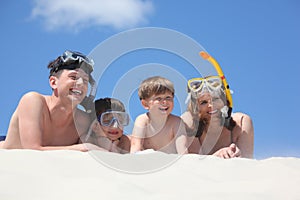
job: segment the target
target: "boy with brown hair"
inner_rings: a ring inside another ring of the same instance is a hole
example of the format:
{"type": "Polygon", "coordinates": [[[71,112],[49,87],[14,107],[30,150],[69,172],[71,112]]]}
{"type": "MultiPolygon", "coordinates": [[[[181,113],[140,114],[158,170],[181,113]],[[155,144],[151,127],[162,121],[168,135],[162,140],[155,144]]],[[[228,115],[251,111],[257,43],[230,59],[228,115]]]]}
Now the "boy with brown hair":
{"type": "Polygon", "coordinates": [[[170,80],[159,76],[154,76],[143,81],[139,87],[138,94],[142,105],[148,112],[140,115],[136,118],[131,138],[131,147],[130,152],[133,153],[147,149],[151,149],[168,153],[174,153],[183,154],[187,153],[186,140],[186,132],[184,124],[180,117],[171,114],[174,106],[174,94],[175,92],[173,84],[170,80]]]}

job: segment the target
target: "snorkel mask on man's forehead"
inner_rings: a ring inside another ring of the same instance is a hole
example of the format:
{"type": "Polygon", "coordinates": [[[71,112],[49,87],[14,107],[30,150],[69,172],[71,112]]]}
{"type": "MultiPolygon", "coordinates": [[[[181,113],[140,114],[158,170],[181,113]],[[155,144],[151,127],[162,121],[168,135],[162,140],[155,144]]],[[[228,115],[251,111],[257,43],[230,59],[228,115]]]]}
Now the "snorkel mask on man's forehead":
{"type": "Polygon", "coordinates": [[[92,111],[93,105],[94,107],[93,101],[95,97],[97,86],[96,87],[96,82],[93,78],[91,74],[93,72],[94,66],[94,61],[86,56],[79,52],[78,52],[67,50],[53,62],[47,67],[51,69],[50,72],[50,76],[54,75],[56,73],[61,70],[65,69],[70,70],[78,69],[79,68],[89,75],[89,82],[91,86],[90,93],[80,104],[85,108],[86,112],[90,113],[92,111]]]}
{"type": "Polygon", "coordinates": [[[222,117],[229,119],[231,116],[233,104],[232,101],[231,92],[221,68],[215,59],[212,57],[207,53],[202,51],[200,55],[203,59],[207,60],[213,65],[216,70],[218,74],[218,76],[210,76],[203,78],[194,78],[189,80],[188,83],[188,99],[195,100],[200,95],[205,92],[209,92],[212,96],[216,96],[220,97],[223,101],[225,105],[221,110],[222,114],[222,117]]]}

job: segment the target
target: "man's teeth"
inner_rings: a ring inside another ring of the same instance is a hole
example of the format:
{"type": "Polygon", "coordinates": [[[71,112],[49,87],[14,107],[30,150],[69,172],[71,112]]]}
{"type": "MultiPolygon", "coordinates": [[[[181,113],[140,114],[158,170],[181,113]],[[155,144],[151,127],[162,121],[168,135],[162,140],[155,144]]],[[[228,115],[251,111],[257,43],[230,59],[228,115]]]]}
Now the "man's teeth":
{"type": "Polygon", "coordinates": [[[210,111],[209,114],[212,114],[217,113],[217,110],[212,110],[214,111],[210,111]]]}
{"type": "Polygon", "coordinates": [[[80,94],[78,95],[82,94],[82,91],[73,89],[74,90],[70,90],[74,93],[77,94],[80,94]]]}

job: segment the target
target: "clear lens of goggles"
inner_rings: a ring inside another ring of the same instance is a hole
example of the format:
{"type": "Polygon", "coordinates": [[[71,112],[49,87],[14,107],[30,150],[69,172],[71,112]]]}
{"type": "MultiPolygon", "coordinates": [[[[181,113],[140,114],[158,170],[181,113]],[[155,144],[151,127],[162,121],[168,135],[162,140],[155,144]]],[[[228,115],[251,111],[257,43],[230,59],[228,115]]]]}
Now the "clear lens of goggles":
{"type": "Polygon", "coordinates": [[[82,61],[87,63],[88,64],[92,66],[94,65],[94,61],[91,59],[90,59],[84,55],[79,52],[77,52],[66,50],[68,51],[65,51],[61,57],[64,62],[75,61],[79,60],[79,62],[83,62],[82,61]]]}
{"type": "Polygon", "coordinates": [[[106,126],[112,126],[115,121],[117,121],[119,125],[123,126],[127,126],[129,123],[129,116],[126,112],[112,111],[108,111],[110,112],[105,112],[101,114],[98,118],[98,122],[99,121],[101,125],[106,126]]]}
{"type": "Polygon", "coordinates": [[[198,92],[203,89],[204,86],[208,87],[213,90],[219,89],[222,85],[222,83],[221,79],[217,76],[209,76],[211,77],[201,78],[195,78],[191,79],[188,81],[188,85],[189,89],[193,92],[198,92]]]}
{"type": "Polygon", "coordinates": [[[71,64],[75,61],[79,61],[79,65],[81,63],[80,67],[88,68],[88,71],[90,71],[90,74],[93,70],[94,62],[92,59],[90,59],[84,55],[78,52],[71,51],[67,50],[68,51],[65,51],[61,57],[61,59],[63,62],[67,64],[71,64]]]}

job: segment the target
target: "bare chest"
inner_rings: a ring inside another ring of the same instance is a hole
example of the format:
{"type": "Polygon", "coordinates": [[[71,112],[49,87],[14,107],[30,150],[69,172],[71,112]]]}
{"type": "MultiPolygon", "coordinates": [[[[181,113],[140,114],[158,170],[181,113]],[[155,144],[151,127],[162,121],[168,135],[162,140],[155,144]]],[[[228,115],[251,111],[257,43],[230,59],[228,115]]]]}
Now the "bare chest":
{"type": "Polygon", "coordinates": [[[169,148],[171,145],[173,148],[174,140],[173,142],[175,133],[174,135],[173,129],[169,128],[167,127],[169,126],[165,126],[165,127],[158,131],[156,131],[156,132],[150,129],[147,130],[146,136],[144,140],[144,147],[147,149],[162,150],[160,149],[169,148]]]}
{"type": "Polygon", "coordinates": [[[43,141],[44,145],[71,145],[77,143],[79,138],[79,132],[74,123],[75,122],[70,122],[65,124],[63,123],[53,123],[50,119],[46,119],[45,122],[43,137],[43,141]]]}
{"type": "Polygon", "coordinates": [[[201,138],[201,148],[203,153],[206,154],[212,154],[216,152],[218,150],[222,148],[227,147],[232,143],[232,140],[231,131],[227,130],[224,130],[219,134],[210,135],[210,134],[205,135],[205,137],[201,138]]]}

